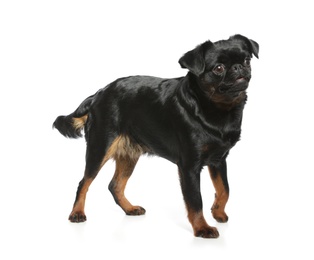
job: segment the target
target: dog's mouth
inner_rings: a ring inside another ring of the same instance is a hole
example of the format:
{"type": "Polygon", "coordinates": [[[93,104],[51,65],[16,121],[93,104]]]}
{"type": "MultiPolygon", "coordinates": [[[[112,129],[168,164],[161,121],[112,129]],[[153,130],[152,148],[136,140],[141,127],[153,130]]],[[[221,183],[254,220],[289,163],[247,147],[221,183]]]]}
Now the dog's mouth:
{"type": "Polygon", "coordinates": [[[251,80],[247,77],[242,77],[242,76],[238,78],[233,82],[221,84],[218,89],[221,94],[229,94],[235,96],[239,95],[248,88],[249,80],[251,80]]]}
{"type": "Polygon", "coordinates": [[[234,84],[241,84],[243,82],[247,82],[248,84],[249,79],[245,77],[239,77],[235,82],[234,84]]]}

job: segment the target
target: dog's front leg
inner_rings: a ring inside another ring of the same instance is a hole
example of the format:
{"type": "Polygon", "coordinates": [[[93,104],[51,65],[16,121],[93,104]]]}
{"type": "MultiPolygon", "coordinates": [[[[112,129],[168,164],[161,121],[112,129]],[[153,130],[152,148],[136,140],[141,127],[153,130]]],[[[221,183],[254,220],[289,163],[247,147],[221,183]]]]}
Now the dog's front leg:
{"type": "Polygon", "coordinates": [[[228,200],[229,196],[229,187],[227,177],[227,171],[226,160],[223,160],[218,166],[210,165],[208,167],[212,181],[216,191],[215,198],[212,208],[211,207],[213,217],[219,222],[226,222],[228,221],[228,217],[226,213],[225,212],[225,206],[228,200]]]}
{"type": "Polygon", "coordinates": [[[204,217],[202,207],[202,201],[200,189],[200,170],[198,171],[193,170],[184,168],[179,166],[179,172],[181,184],[182,191],[187,210],[188,214],[188,218],[192,226],[194,231],[194,235],[198,237],[209,238],[218,238],[219,234],[216,228],[208,225],[204,217]]]}

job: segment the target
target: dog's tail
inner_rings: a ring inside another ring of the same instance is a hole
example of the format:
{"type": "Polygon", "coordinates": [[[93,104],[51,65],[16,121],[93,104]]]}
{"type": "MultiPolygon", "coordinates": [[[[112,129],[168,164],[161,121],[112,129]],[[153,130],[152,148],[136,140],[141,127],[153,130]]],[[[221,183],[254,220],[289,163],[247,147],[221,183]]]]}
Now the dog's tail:
{"type": "Polygon", "coordinates": [[[65,116],[61,116],[57,117],[53,124],[53,128],[57,128],[62,135],[66,137],[73,138],[77,138],[82,137],[82,133],[81,132],[85,125],[88,119],[88,113],[95,95],[92,95],[84,100],[80,105],[74,112],[69,115],[65,116]]]}

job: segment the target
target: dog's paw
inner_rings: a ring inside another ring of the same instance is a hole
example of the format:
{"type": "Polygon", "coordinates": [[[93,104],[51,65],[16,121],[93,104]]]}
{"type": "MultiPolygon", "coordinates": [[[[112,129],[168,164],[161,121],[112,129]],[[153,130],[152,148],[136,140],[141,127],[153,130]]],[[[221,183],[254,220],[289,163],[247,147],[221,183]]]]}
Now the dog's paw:
{"type": "Polygon", "coordinates": [[[196,230],[194,230],[194,234],[196,237],[209,238],[217,238],[219,237],[219,233],[217,229],[215,227],[205,226],[207,227],[203,227],[196,230]]]}
{"type": "Polygon", "coordinates": [[[228,217],[226,213],[223,211],[224,212],[218,211],[213,210],[212,213],[213,216],[216,221],[220,223],[226,223],[228,221],[228,217]]]}
{"type": "Polygon", "coordinates": [[[132,208],[125,210],[126,215],[136,216],[137,215],[144,215],[146,211],[145,209],[139,206],[133,206],[132,208]]]}
{"type": "Polygon", "coordinates": [[[80,211],[75,211],[71,213],[69,217],[69,221],[75,223],[85,222],[86,220],[86,216],[84,212],[80,211]]]}

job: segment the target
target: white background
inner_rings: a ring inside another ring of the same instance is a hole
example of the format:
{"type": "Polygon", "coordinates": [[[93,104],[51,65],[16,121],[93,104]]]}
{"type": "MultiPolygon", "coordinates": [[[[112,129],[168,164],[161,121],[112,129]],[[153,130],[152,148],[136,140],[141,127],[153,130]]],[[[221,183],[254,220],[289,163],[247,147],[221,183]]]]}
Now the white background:
{"type": "Polygon", "coordinates": [[[16,1],[12,0],[0,2],[0,82],[1,86],[0,117],[1,130],[0,247],[0,259],[107,259],[167,259],[171,257],[189,259],[285,259],[314,259],[313,244],[314,223],[313,192],[313,58],[313,16],[310,1],[154,1],[16,1]],[[110,162],[104,167],[89,190],[86,204],[87,222],[82,224],[70,224],[67,219],[72,207],[78,182],[83,178],[85,147],[84,139],[68,140],[50,127],[58,115],[72,113],[82,100],[118,77],[138,74],[165,77],[176,77],[186,75],[177,62],[181,55],[208,39],[214,41],[227,38],[237,32],[260,43],[260,59],[252,59],[253,75],[248,93],[249,97],[244,114],[242,139],[231,152],[228,159],[229,180],[231,192],[226,210],[229,216],[229,224],[217,224],[209,212],[215,194],[206,169],[202,174],[202,190],[205,216],[209,224],[219,228],[220,236],[216,241],[195,238],[187,218],[179,184],[176,166],[162,159],[142,157],[127,187],[126,193],[130,201],[147,209],[146,216],[127,217],[115,203],[107,188],[114,170],[114,163],[110,162]]]}

